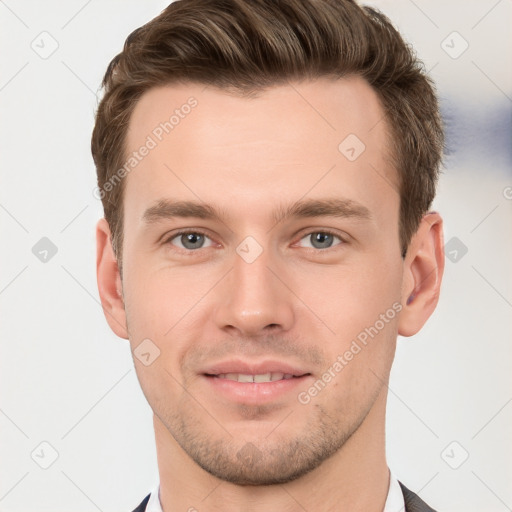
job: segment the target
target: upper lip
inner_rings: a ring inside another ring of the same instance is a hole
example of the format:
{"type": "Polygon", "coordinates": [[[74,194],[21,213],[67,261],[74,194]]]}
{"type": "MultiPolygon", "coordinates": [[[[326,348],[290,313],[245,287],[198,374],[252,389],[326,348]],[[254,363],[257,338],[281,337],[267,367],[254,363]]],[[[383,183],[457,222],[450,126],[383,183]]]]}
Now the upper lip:
{"type": "Polygon", "coordinates": [[[258,362],[248,362],[240,360],[229,360],[213,364],[205,369],[202,373],[206,375],[217,375],[230,373],[234,373],[252,375],[260,375],[270,373],[277,373],[290,374],[297,377],[309,374],[310,373],[299,367],[281,361],[273,360],[266,360],[258,362]]]}

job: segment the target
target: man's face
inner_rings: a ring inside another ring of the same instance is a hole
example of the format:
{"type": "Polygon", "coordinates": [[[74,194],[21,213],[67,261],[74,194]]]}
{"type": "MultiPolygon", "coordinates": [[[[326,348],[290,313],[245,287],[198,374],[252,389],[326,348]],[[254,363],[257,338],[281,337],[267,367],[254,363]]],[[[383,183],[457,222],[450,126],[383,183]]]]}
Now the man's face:
{"type": "Polygon", "coordinates": [[[134,359],[143,392],[162,426],[197,464],[220,478],[240,484],[265,484],[288,481],[310,471],[339,450],[362,423],[378,400],[382,401],[394,353],[402,282],[402,263],[398,233],[399,211],[396,173],[385,160],[389,152],[384,115],[374,91],[359,77],[334,81],[325,79],[271,88],[257,97],[241,98],[216,89],[193,84],[155,88],[144,94],[134,110],[127,139],[128,154],[137,150],[151,138],[157,143],[127,177],[124,201],[123,292],[132,351],[148,338],[161,353],[148,367],[134,359]],[[179,108],[179,120],[169,132],[154,129],[167,120],[179,108]],[[198,103],[192,108],[181,108],[192,95],[198,103]]]}

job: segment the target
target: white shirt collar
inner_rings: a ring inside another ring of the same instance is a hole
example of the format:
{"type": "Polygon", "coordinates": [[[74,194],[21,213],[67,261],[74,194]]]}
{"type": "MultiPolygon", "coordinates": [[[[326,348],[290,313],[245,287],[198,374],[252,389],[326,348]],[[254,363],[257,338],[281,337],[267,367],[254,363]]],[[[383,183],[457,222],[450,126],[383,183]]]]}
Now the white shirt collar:
{"type": "MultiPolygon", "coordinates": [[[[387,497],[383,512],[403,512],[405,509],[405,504],[402,491],[398,481],[390,471],[390,483],[387,497]]],[[[146,512],[163,512],[159,497],[159,484],[157,484],[151,493],[146,509],[146,512]]]]}
{"type": "Polygon", "coordinates": [[[152,491],[150,495],[150,497],[146,507],[146,512],[163,512],[160,501],[159,496],[159,482],[152,491]]]}
{"type": "MultiPolygon", "coordinates": [[[[396,477],[390,471],[390,482],[386,501],[383,512],[405,512],[405,503],[403,493],[399,483],[396,477]]],[[[161,508],[160,510],[157,512],[161,512],[161,508]]]]}

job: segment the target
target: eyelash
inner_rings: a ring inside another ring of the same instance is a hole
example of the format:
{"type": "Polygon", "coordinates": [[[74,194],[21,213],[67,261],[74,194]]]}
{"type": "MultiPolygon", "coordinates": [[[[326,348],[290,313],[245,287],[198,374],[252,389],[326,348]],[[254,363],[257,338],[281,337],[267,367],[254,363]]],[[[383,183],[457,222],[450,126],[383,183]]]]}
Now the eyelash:
{"type": "MultiPolygon", "coordinates": [[[[339,245],[343,245],[347,243],[345,239],[337,233],[329,229],[317,229],[302,234],[298,241],[300,241],[304,238],[312,234],[317,233],[327,234],[339,239],[340,243],[333,246],[325,249],[305,248],[313,251],[319,253],[325,253],[339,245]]],[[[172,240],[184,234],[198,234],[211,239],[211,237],[204,231],[200,229],[185,229],[174,233],[169,237],[164,240],[163,245],[171,245],[172,240]]],[[[186,253],[193,254],[200,249],[192,250],[182,249],[178,247],[175,248],[186,253]]]]}

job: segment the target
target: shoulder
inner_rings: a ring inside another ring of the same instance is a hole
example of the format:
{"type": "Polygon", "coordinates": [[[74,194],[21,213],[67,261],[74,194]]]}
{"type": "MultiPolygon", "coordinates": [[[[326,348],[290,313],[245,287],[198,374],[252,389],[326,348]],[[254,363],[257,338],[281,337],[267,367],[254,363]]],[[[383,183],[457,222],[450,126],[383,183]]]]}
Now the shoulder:
{"type": "Polygon", "coordinates": [[[146,507],[150,497],[150,494],[148,494],[142,501],[133,511],[134,512],[144,512],[146,509],[146,507]]]}
{"type": "Polygon", "coordinates": [[[415,493],[411,491],[400,482],[399,483],[401,488],[404,496],[405,508],[406,512],[436,512],[420,498],[415,493]]]}

